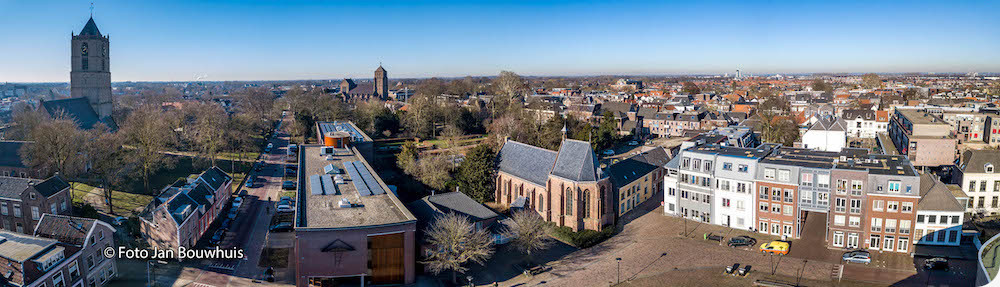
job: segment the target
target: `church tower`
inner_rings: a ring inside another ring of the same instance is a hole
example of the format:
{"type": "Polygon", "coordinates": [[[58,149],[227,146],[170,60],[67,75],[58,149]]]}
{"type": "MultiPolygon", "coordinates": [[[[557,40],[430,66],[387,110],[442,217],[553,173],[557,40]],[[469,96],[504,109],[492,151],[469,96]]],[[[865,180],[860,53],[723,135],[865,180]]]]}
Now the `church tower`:
{"type": "Polygon", "coordinates": [[[375,71],[374,75],[374,79],[375,87],[374,86],[376,96],[383,100],[388,98],[388,82],[387,73],[385,69],[380,65],[375,71]]]}
{"type": "Polygon", "coordinates": [[[102,35],[91,17],[78,35],[72,35],[71,46],[71,98],[86,98],[101,120],[111,116],[112,110],[112,101],[109,48],[109,37],[102,35]]]}

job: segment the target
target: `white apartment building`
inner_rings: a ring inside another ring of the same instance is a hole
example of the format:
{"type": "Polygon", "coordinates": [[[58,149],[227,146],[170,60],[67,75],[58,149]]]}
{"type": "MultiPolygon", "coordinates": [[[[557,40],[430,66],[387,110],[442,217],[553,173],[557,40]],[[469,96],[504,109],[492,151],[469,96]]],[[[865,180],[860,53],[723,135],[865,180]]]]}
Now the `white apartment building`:
{"type": "Polygon", "coordinates": [[[997,168],[1000,167],[1000,151],[982,150],[969,150],[962,153],[961,162],[959,168],[962,173],[962,190],[969,198],[968,203],[965,207],[966,212],[974,213],[995,214],[1000,212],[1000,173],[997,173],[997,168]]]}
{"type": "Polygon", "coordinates": [[[875,138],[878,133],[886,133],[888,128],[888,111],[876,111],[864,109],[856,109],[843,111],[841,118],[844,120],[847,131],[847,136],[857,138],[875,138]]]}
{"type": "Polygon", "coordinates": [[[914,232],[916,244],[935,245],[946,245],[959,246],[961,239],[965,208],[952,194],[946,185],[924,173],[921,177],[921,198],[917,206],[917,215],[914,232]]]}
{"type": "Polygon", "coordinates": [[[838,152],[846,146],[846,130],[844,121],[836,119],[824,117],[812,125],[802,136],[802,147],[804,148],[825,151],[838,152]]]}

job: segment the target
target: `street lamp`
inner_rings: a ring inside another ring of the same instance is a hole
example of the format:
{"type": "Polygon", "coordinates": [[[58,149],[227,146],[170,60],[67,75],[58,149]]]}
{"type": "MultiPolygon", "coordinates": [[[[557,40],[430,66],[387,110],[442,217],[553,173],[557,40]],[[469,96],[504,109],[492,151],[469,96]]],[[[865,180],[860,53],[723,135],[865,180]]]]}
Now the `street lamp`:
{"type": "Polygon", "coordinates": [[[617,267],[618,265],[617,272],[617,284],[620,284],[620,264],[622,259],[619,257],[615,259],[617,262],[617,267]]]}
{"type": "Polygon", "coordinates": [[[472,282],[473,278],[472,276],[467,276],[466,278],[470,287],[475,285],[472,282]]]}

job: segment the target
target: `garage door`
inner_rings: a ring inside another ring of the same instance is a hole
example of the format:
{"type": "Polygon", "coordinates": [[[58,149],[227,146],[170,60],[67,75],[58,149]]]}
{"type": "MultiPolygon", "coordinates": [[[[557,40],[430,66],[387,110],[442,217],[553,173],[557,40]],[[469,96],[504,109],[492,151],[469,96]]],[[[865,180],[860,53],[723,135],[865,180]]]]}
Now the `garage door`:
{"type": "Polygon", "coordinates": [[[369,263],[373,284],[400,284],[404,283],[404,237],[402,232],[394,234],[371,236],[368,237],[369,245],[369,263]]]}

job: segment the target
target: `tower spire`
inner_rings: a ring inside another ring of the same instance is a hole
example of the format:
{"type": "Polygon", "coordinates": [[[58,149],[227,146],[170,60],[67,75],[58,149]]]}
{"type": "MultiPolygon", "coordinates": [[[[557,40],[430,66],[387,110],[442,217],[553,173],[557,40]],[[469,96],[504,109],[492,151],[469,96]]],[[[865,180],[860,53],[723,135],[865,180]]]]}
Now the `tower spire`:
{"type": "Polygon", "coordinates": [[[91,2],[90,9],[90,16],[92,19],[93,15],[94,7],[94,2],[91,2]]]}

